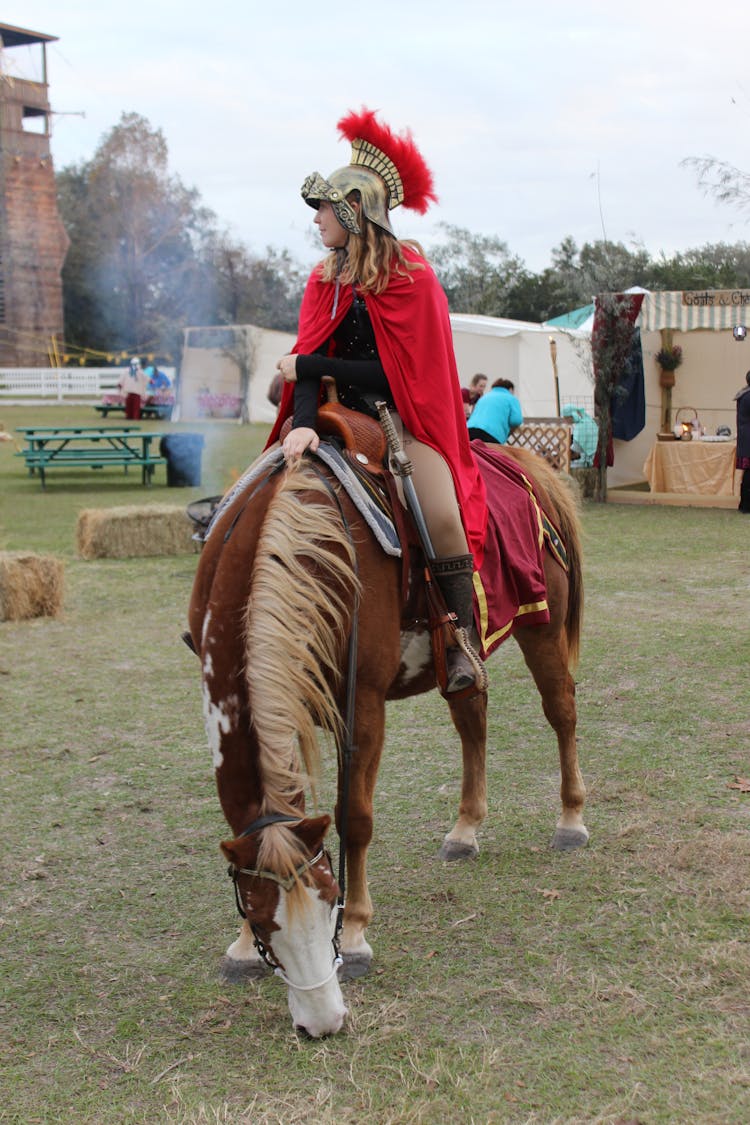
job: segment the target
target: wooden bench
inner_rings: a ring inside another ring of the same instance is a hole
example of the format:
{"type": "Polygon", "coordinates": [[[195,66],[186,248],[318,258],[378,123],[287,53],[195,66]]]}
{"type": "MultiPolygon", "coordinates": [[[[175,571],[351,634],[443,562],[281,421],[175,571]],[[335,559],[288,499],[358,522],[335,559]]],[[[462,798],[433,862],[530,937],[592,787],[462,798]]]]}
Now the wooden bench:
{"type": "MultiPolygon", "coordinates": [[[[168,419],[171,415],[174,404],[170,403],[162,404],[149,404],[141,406],[141,418],[147,418],[168,419]]],[[[95,410],[105,419],[110,412],[116,414],[124,414],[125,408],[124,404],[116,403],[103,403],[95,405],[95,410]]]]}
{"type": "Polygon", "coordinates": [[[142,484],[150,485],[156,466],[167,464],[167,459],[152,450],[152,443],[165,435],[151,432],[131,429],[72,429],[57,428],[51,431],[27,430],[27,447],[14,455],[23,457],[27,468],[32,475],[39,472],[42,488],[46,488],[46,473],[53,468],[84,468],[101,469],[112,466],[123,466],[126,474],[130,465],[140,468],[142,484]]]}
{"type": "Polygon", "coordinates": [[[45,473],[52,468],[84,468],[101,469],[111,466],[123,466],[126,474],[131,465],[139,467],[142,472],[142,484],[150,485],[155,467],[167,464],[166,458],[152,455],[127,455],[114,449],[94,452],[83,450],[69,449],[56,452],[53,456],[50,452],[23,451],[14,455],[24,457],[26,465],[31,473],[39,472],[42,488],[46,487],[45,473]]]}

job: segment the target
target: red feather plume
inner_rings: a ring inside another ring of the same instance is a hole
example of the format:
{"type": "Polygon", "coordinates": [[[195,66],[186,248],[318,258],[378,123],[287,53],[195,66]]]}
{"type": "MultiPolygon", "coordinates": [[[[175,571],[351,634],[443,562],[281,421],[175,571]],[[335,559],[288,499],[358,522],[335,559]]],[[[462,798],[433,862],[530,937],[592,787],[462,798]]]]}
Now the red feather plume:
{"type": "Polygon", "coordinates": [[[397,168],[404,188],[403,206],[423,214],[428,210],[431,202],[437,202],[438,198],[434,190],[433,175],[416,146],[411,133],[408,129],[401,134],[396,134],[386,125],[377,121],[375,112],[363,108],[361,112],[350,111],[337,124],[341,137],[351,142],[357,139],[364,140],[381,150],[397,168]]]}

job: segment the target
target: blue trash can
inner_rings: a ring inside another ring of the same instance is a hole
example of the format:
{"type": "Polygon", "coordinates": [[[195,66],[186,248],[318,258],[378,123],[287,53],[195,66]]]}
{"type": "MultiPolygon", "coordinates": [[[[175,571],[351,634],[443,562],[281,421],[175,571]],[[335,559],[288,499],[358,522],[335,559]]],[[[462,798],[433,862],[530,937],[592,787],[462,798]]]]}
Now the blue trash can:
{"type": "Polygon", "coordinates": [[[201,464],[204,435],[195,433],[176,433],[163,436],[160,442],[160,455],[166,457],[167,467],[167,486],[174,487],[197,486],[201,484],[201,464]]]}

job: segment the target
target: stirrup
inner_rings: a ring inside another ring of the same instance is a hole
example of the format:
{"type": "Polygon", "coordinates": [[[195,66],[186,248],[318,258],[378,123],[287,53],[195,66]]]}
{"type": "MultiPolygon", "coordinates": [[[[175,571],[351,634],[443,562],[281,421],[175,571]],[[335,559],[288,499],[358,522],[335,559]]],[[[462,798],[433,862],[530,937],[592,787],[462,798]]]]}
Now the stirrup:
{"type": "Polygon", "coordinates": [[[446,683],[442,694],[446,696],[461,693],[467,693],[472,689],[479,693],[488,691],[488,678],[485,665],[471,643],[466,629],[459,627],[455,629],[455,644],[445,649],[446,673],[446,683]]]}
{"type": "Polygon", "coordinates": [[[462,650],[458,646],[447,650],[446,655],[447,673],[445,693],[450,694],[461,691],[474,685],[476,681],[476,674],[473,664],[462,650]]]}

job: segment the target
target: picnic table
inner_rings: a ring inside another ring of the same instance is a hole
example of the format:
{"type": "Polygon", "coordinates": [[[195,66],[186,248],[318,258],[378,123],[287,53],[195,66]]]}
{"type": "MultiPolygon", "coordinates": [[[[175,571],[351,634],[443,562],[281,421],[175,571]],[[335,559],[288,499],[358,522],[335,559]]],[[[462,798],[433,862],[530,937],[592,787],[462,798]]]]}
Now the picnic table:
{"type": "Polygon", "coordinates": [[[141,430],[138,426],[84,426],[60,427],[19,427],[15,430],[24,437],[26,447],[14,455],[23,457],[30,474],[39,473],[42,489],[46,488],[46,472],[52,468],[69,468],[88,467],[96,469],[114,465],[123,465],[126,474],[131,465],[140,467],[143,484],[149,487],[156,465],[166,464],[166,458],[158,454],[158,441],[167,434],[141,430]],[[154,451],[153,442],[157,443],[154,451]]]}
{"type": "MultiPolygon", "coordinates": [[[[141,401],[141,417],[145,419],[153,418],[170,419],[175,405],[175,396],[173,392],[156,391],[141,401]]],[[[125,414],[125,397],[119,394],[114,395],[110,394],[103,397],[101,403],[95,405],[94,409],[105,419],[110,412],[116,414],[125,414]]]]}
{"type": "MultiPolygon", "coordinates": [[[[174,403],[148,403],[141,406],[141,416],[145,419],[151,418],[168,419],[172,412],[174,403]]],[[[95,405],[94,409],[101,414],[103,418],[106,418],[110,412],[117,414],[124,414],[126,406],[122,403],[103,402],[95,405]]]]}

